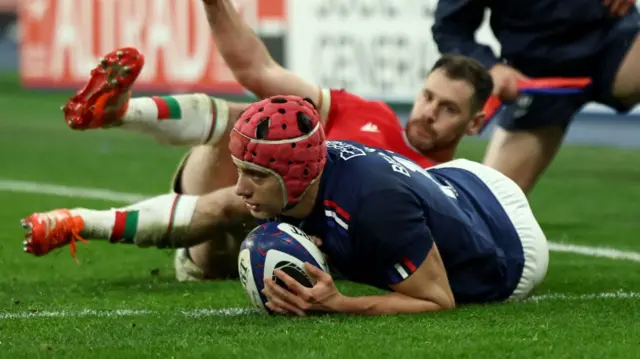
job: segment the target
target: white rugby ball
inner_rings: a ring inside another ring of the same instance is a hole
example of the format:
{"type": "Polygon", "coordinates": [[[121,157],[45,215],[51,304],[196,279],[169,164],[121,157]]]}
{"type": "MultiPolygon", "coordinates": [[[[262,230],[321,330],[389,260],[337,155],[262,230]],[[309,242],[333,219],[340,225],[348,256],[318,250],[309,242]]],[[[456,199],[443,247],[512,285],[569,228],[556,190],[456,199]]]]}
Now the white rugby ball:
{"type": "Polygon", "coordinates": [[[278,284],[286,287],[282,281],[273,274],[274,270],[278,268],[307,287],[312,287],[315,283],[312,276],[307,273],[304,267],[304,262],[308,262],[328,273],[328,267],[323,254],[303,230],[297,227],[286,223],[278,222],[268,222],[257,227],[250,232],[242,243],[238,259],[238,268],[240,280],[253,306],[257,308],[264,313],[271,314],[270,310],[265,305],[267,299],[262,292],[265,278],[271,278],[278,284]]]}

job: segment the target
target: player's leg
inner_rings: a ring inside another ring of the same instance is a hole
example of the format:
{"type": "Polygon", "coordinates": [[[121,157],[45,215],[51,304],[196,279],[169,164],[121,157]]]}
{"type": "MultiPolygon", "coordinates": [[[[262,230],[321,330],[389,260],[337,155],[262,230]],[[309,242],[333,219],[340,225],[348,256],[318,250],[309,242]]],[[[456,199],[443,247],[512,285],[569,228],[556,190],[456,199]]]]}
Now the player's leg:
{"type": "Polygon", "coordinates": [[[586,101],[587,94],[578,95],[546,95],[522,96],[513,104],[506,109],[499,120],[498,126],[492,136],[483,160],[484,164],[498,170],[516,182],[527,195],[533,188],[538,179],[552,161],[561,145],[567,128],[574,115],[586,101]]]}
{"type": "MultiPolygon", "coordinates": [[[[640,16],[636,11],[632,12],[613,27],[600,52],[587,59],[583,59],[563,66],[557,66],[549,70],[537,69],[537,73],[526,73],[533,77],[551,76],[572,77],[590,76],[594,82],[582,99],[580,95],[567,97],[549,96],[536,96],[529,105],[526,99],[512,106],[511,112],[501,119],[500,126],[493,135],[484,158],[484,163],[500,171],[515,181],[526,193],[530,192],[540,176],[552,161],[563,140],[566,128],[572,116],[585,102],[593,100],[608,105],[622,112],[627,111],[634,105],[640,103],[640,39],[638,35],[640,16]],[[518,112],[525,114],[518,116],[518,112]]],[[[530,68],[536,68],[534,63],[530,68]]]]}
{"type": "Polygon", "coordinates": [[[176,248],[193,246],[215,238],[222,238],[225,234],[243,223],[250,222],[252,218],[242,199],[236,195],[234,187],[226,187],[202,196],[177,194],[173,193],[161,195],[121,208],[101,210],[78,208],[69,210],[63,209],[42,213],[34,213],[21,221],[25,232],[25,251],[36,256],[42,256],[59,247],[70,245],[70,250],[75,253],[76,240],[84,238],[108,240],[112,243],[134,244],[140,247],[176,248]]]}
{"type": "MultiPolygon", "coordinates": [[[[174,188],[178,193],[200,195],[235,184],[236,172],[228,154],[227,127],[229,117],[236,118],[246,105],[230,103],[201,94],[194,94],[158,97],[142,97],[130,99],[130,88],[139,74],[144,64],[144,57],[136,49],[124,48],[108,54],[94,70],[88,84],[64,106],[66,120],[70,127],[81,130],[114,127],[146,133],[156,137],[160,142],[177,145],[206,143],[207,145],[195,147],[181,164],[174,188]]],[[[237,241],[231,239],[243,239],[239,236],[226,234],[190,249],[179,249],[176,258],[177,277],[191,276],[187,279],[221,277],[231,268],[235,269],[235,256],[231,267],[231,260],[226,260],[223,270],[220,251],[232,253],[237,241]]],[[[235,233],[241,233],[242,227],[235,233]]]]}
{"type": "Polygon", "coordinates": [[[229,118],[235,118],[247,105],[230,103],[224,100],[212,98],[205,94],[190,94],[131,98],[131,89],[144,65],[144,56],[133,48],[121,48],[106,55],[91,72],[91,77],[85,86],[62,107],[67,124],[73,129],[80,130],[115,127],[151,135],[162,143],[176,145],[216,144],[226,133],[229,118]]]}
{"type": "Polygon", "coordinates": [[[530,295],[533,291],[544,279],[548,270],[549,253],[547,239],[532,211],[526,195],[516,183],[498,171],[482,164],[464,159],[459,159],[436,166],[438,168],[446,167],[461,168],[473,173],[486,184],[505,211],[515,228],[522,245],[525,263],[519,283],[509,299],[513,300],[524,299],[530,295]]]}
{"type": "MultiPolygon", "coordinates": [[[[175,252],[174,265],[176,277],[179,281],[187,281],[237,277],[237,256],[241,242],[248,231],[253,226],[242,224],[205,242],[188,248],[180,248],[175,252]]],[[[190,194],[205,194],[224,187],[233,186],[237,180],[237,173],[228,152],[228,140],[223,138],[221,145],[216,147],[208,146],[198,146],[192,149],[180,165],[174,178],[172,190],[177,193],[190,194]]]]}
{"type": "Polygon", "coordinates": [[[629,106],[633,106],[640,103],[640,75],[640,36],[636,36],[632,42],[633,44],[627,53],[616,75],[612,91],[614,97],[624,105],[629,106]]]}
{"type": "Polygon", "coordinates": [[[630,15],[619,21],[611,31],[605,45],[597,56],[593,69],[593,75],[596,101],[612,107],[621,112],[625,112],[640,103],[640,56],[640,15],[633,10],[630,15]]]}
{"type": "Polygon", "coordinates": [[[531,191],[539,178],[552,161],[561,145],[565,132],[565,128],[554,126],[548,126],[533,130],[523,131],[508,129],[497,127],[491,138],[483,160],[485,164],[498,170],[511,178],[527,193],[531,191]]]}

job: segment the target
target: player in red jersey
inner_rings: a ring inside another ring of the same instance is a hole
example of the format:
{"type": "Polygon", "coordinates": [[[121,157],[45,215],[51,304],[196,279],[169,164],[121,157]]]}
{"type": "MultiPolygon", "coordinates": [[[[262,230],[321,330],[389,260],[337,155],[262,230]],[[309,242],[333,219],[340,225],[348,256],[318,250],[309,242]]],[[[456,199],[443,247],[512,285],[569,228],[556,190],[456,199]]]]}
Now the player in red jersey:
{"type": "MultiPolygon", "coordinates": [[[[484,122],[482,107],[492,89],[491,77],[474,59],[458,56],[444,56],[435,65],[417,96],[407,125],[404,129],[395,113],[383,102],[369,101],[343,90],[323,89],[309,83],[275,63],[258,37],[242,20],[228,1],[214,0],[205,4],[217,46],[240,83],[260,97],[269,97],[280,94],[292,94],[309,98],[317,105],[329,140],[355,140],[369,146],[385,148],[406,156],[425,167],[452,159],[456,146],[464,135],[476,133],[484,122]]],[[[107,55],[93,71],[89,83],[64,106],[65,118],[70,127],[81,130],[96,128],[114,127],[150,134],[163,143],[177,145],[194,145],[180,165],[173,181],[172,189],[176,194],[203,195],[234,185],[237,180],[237,174],[228,152],[228,132],[248,104],[229,102],[202,94],[189,94],[173,96],[130,98],[130,89],[144,65],[144,57],[134,48],[123,48],[107,55]]],[[[135,242],[139,246],[180,246],[175,259],[176,275],[180,281],[235,276],[238,246],[251,226],[239,226],[224,233],[212,234],[212,240],[202,243],[179,243],[135,242]]],[[[163,217],[170,217],[172,227],[180,228],[196,209],[196,196],[184,196],[180,203],[173,203],[175,196],[165,195],[141,204],[135,204],[108,215],[100,214],[100,237],[108,237],[113,243],[129,240],[137,227],[152,226],[163,217]],[[135,227],[129,228],[123,214],[128,210],[145,209],[147,217],[140,217],[135,227]]],[[[44,242],[27,241],[26,251],[38,255],[43,255],[56,248],[70,243],[69,238],[51,236],[44,242]]],[[[51,214],[35,214],[27,219],[27,226],[48,221],[40,220],[51,214]]],[[[82,212],[88,217],[99,214],[82,212]]],[[[56,211],[57,223],[61,213],[56,211]]],[[[217,210],[212,203],[210,211],[217,210]]]]}
{"type": "Polygon", "coordinates": [[[436,64],[433,72],[425,79],[425,87],[418,93],[406,127],[402,126],[395,113],[384,102],[368,101],[346,91],[323,90],[283,68],[272,59],[265,46],[249,26],[244,23],[230,0],[203,0],[208,19],[217,48],[239,82],[246,88],[261,98],[282,94],[293,94],[311,99],[319,106],[329,139],[342,139],[355,140],[370,146],[382,147],[402,154],[427,167],[435,163],[451,160],[457,145],[464,134],[475,134],[482,126],[484,119],[482,112],[473,104],[471,113],[462,113],[454,98],[469,98],[469,90],[475,93],[473,98],[484,102],[484,94],[492,85],[482,65],[467,57],[445,58],[442,62],[457,62],[457,66],[450,66],[451,71],[437,71],[441,64],[436,64]]]}
{"type": "MultiPolygon", "coordinates": [[[[413,160],[424,168],[431,167],[437,163],[434,159],[430,158],[411,145],[406,135],[405,130],[393,110],[384,102],[366,100],[345,90],[331,90],[328,92],[331,103],[330,110],[325,123],[328,139],[335,140],[352,140],[373,147],[388,149],[405,156],[413,160]]],[[[455,144],[450,146],[451,150],[455,148],[455,144]]]]}

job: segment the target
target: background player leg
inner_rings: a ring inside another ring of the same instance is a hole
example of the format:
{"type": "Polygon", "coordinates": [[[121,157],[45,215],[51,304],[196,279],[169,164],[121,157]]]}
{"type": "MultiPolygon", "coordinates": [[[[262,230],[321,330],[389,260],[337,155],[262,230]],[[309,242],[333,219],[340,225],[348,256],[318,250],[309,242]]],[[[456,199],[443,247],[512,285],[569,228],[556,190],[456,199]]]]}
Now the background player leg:
{"type": "Polygon", "coordinates": [[[625,105],[628,106],[633,106],[640,103],[640,36],[636,36],[632,46],[631,46],[617,72],[614,80],[612,92],[614,97],[625,105]]]}
{"type": "Polygon", "coordinates": [[[552,161],[562,142],[566,128],[572,116],[588,101],[596,101],[624,111],[640,102],[640,38],[637,34],[638,24],[634,17],[629,19],[611,32],[611,37],[601,52],[593,58],[550,70],[542,73],[566,77],[581,77],[587,75],[594,79],[594,86],[590,91],[580,95],[549,97],[535,97],[530,104],[519,109],[516,100],[515,111],[524,110],[525,114],[519,118],[509,118],[502,120],[503,129],[497,129],[492,138],[486,153],[484,163],[489,166],[497,169],[515,181],[528,194],[540,176],[552,161]]]}
{"type": "Polygon", "coordinates": [[[484,164],[498,170],[517,183],[525,193],[529,194],[540,176],[551,163],[562,143],[566,131],[573,116],[586,102],[588,98],[588,94],[561,95],[538,94],[520,97],[512,104],[507,107],[499,119],[499,127],[494,132],[485,155],[484,164]]]}
{"type": "Polygon", "coordinates": [[[566,131],[562,127],[554,126],[547,126],[540,128],[524,131],[509,131],[502,128],[496,128],[484,157],[484,164],[501,172],[518,184],[525,193],[530,192],[538,179],[552,161],[561,145],[566,131]]]}

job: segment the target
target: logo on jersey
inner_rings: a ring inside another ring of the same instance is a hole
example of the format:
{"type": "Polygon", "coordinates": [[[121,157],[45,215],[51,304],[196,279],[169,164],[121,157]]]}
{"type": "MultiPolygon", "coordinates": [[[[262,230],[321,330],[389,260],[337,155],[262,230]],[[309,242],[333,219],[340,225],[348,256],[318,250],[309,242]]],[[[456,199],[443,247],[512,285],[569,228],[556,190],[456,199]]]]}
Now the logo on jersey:
{"type": "Polygon", "coordinates": [[[329,221],[328,223],[329,227],[335,227],[335,223],[340,228],[346,231],[350,230],[349,229],[350,214],[347,212],[336,203],[334,201],[326,200],[323,202],[325,210],[325,216],[329,221]]]}
{"type": "Polygon", "coordinates": [[[405,158],[395,155],[391,156],[380,151],[379,154],[383,158],[390,164],[393,171],[401,174],[407,177],[411,177],[413,173],[421,175],[425,177],[437,185],[442,190],[444,194],[453,199],[458,199],[458,192],[448,181],[444,180],[444,184],[435,179],[428,171],[424,169],[414,162],[405,158]]]}
{"type": "Polygon", "coordinates": [[[327,141],[327,147],[335,149],[340,151],[340,156],[345,162],[353,158],[361,156],[366,156],[366,153],[361,149],[350,144],[344,142],[338,141],[327,141]]]}
{"type": "Polygon", "coordinates": [[[515,105],[515,109],[513,113],[513,118],[518,118],[522,117],[528,112],[529,108],[530,107],[533,100],[532,96],[528,95],[520,95],[516,100],[515,105]]]}
{"type": "Polygon", "coordinates": [[[398,283],[406,279],[414,273],[417,269],[416,265],[409,259],[405,257],[399,262],[395,264],[393,268],[390,272],[390,277],[392,284],[398,283]]]}
{"type": "Polygon", "coordinates": [[[362,126],[360,130],[364,132],[379,132],[378,126],[374,124],[370,122],[362,126]]]}

